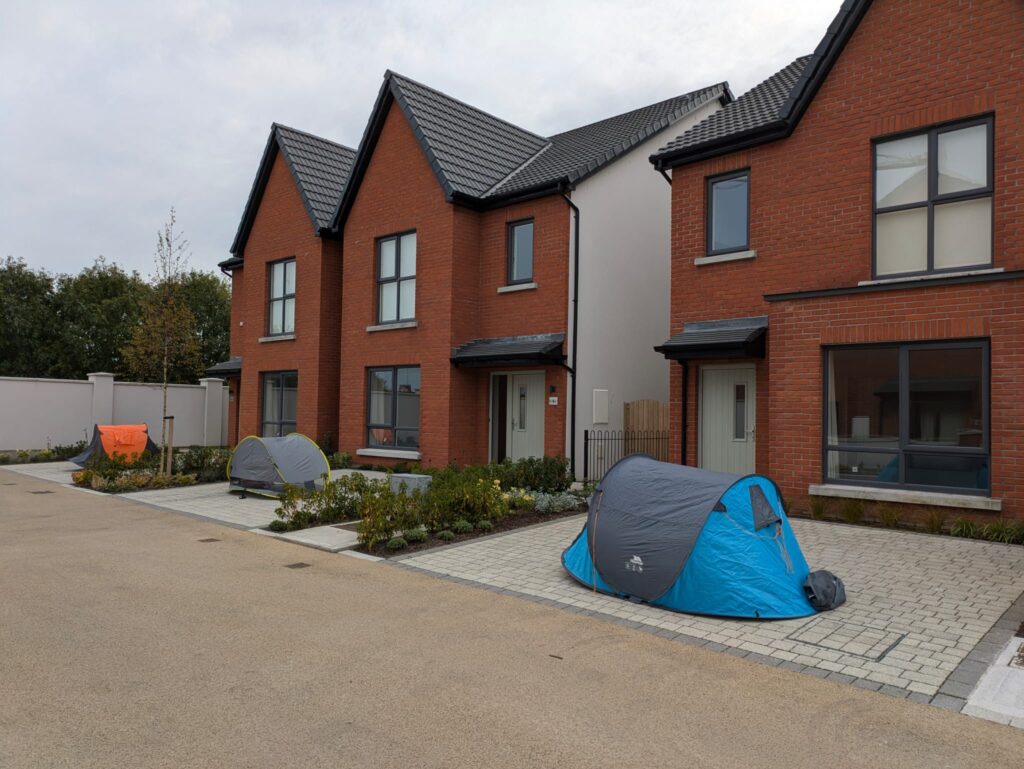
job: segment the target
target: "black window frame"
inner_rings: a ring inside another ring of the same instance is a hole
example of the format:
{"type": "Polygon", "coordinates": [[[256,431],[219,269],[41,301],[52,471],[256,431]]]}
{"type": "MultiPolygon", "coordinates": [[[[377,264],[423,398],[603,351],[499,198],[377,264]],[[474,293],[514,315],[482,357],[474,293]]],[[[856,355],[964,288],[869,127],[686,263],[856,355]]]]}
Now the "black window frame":
{"type": "MultiPolygon", "coordinates": [[[[401,238],[418,232],[413,229],[378,237],[375,242],[376,258],[376,304],[377,308],[376,317],[378,325],[388,325],[409,322],[416,320],[415,314],[409,317],[401,317],[401,301],[402,283],[410,280],[416,281],[416,270],[410,275],[401,275],[401,238]],[[390,283],[396,283],[396,319],[383,320],[382,315],[381,290],[383,286],[390,283]],[[392,241],[395,243],[395,261],[394,276],[386,278],[381,277],[381,270],[382,260],[381,255],[382,244],[392,241]]],[[[418,269],[418,235],[417,237],[417,271],[418,269]]],[[[415,306],[415,289],[414,291],[414,308],[415,306]]]]}
{"type": "Polygon", "coordinates": [[[994,177],[994,115],[987,114],[981,116],[942,123],[923,129],[916,129],[871,139],[871,181],[872,217],[871,221],[872,249],[871,274],[872,280],[884,280],[905,277],[951,273],[992,268],[995,258],[994,225],[996,207],[994,177]],[[990,261],[982,263],[935,269],[934,264],[934,209],[938,205],[982,198],[992,198],[990,232],[992,247],[990,261]],[[879,208],[877,204],[877,146],[889,142],[923,135],[927,136],[928,153],[927,186],[927,197],[926,201],[879,208]],[[987,125],[987,185],[982,188],[942,194],[938,194],[938,138],[940,134],[972,127],[978,125],[987,125]],[[927,264],[925,270],[882,274],[878,273],[877,236],[877,220],[879,215],[917,209],[927,207],[927,264]]]}
{"type": "Polygon", "coordinates": [[[507,265],[506,276],[506,285],[520,285],[534,282],[535,262],[536,251],[535,246],[535,221],[533,217],[529,217],[507,222],[506,247],[507,252],[506,261],[507,265]],[[526,278],[515,279],[513,268],[515,253],[515,228],[527,225],[531,225],[531,256],[530,275],[526,278]]]}
{"type": "Polygon", "coordinates": [[[296,257],[294,256],[267,262],[267,313],[266,336],[281,336],[294,335],[295,312],[293,312],[291,330],[285,328],[285,317],[284,307],[288,299],[293,300],[293,307],[297,307],[296,295],[297,285],[297,270],[296,257]],[[278,265],[284,265],[285,276],[283,288],[286,292],[278,296],[274,296],[273,270],[278,265]],[[286,276],[288,263],[294,264],[295,273],[294,284],[292,294],[286,291],[287,281],[286,276]],[[281,308],[281,332],[272,332],[272,319],[277,303],[281,308]]]}
{"type": "Polygon", "coordinates": [[[261,437],[276,437],[289,434],[280,431],[282,426],[288,424],[292,425],[292,433],[297,432],[298,400],[298,385],[299,377],[298,370],[262,371],[260,377],[259,403],[260,417],[259,424],[261,437]],[[275,378],[280,382],[279,391],[278,413],[283,416],[283,402],[284,394],[283,377],[294,374],[295,379],[296,401],[296,420],[279,419],[278,421],[266,421],[265,406],[265,394],[268,381],[275,378]],[[276,435],[268,435],[265,429],[267,425],[278,425],[278,431],[276,435]]]}
{"type": "Polygon", "coordinates": [[[750,167],[706,177],[705,182],[705,255],[710,256],[737,253],[750,250],[750,226],[751,208],[750,204],[751,188],[751,171],[750,167]],[[722,249],[713,249],[713,186],[717,183],[745,176],[747,180],[746,189],[746,240],[742,246],[722,249]]]}
{"type": "Polygon", "coordinates": [[[420,392],[422,392],[422,367],[418,364],[404,364],[389,366],[371,366],[366,369],[366,446],[372,449],[377,449],[401,451],[419,451],[421,429],[419,423],[415,429],[417,436],[415,448],[397,445],[397,441],[390,446],[375,445],[370,433],[375,429],[390,429],[395,436],[399,430],[410,433],[411,428],[398,426],[398,374],[399,370],[414,369],[420,372],[420,392]],[[392,377],[391,410],[391,424],[376,423],[371,421],[372,407],[372,384],[374,372],[389,371],[392,377]]]}
{"type": "Polygon", "coordinates": [[[876,488],[887,488],[982,496],[990,496],[992,481],[991,426],[991,355],[990,340],[986,338],[952,340],[835,345],[822,347],[821,434],[821,483],[828,485],[852,485],[876,488]],[[982,353],[981,384],[982,408],[982,440],[980,447],[946,446],[940,447],[909,441],[910,423],[909,352],[929,349],[980,349],[982,353]],[[828,357],[831,352],[856,349],[896,349],[898,353],[899,438],[897,448],[880,447],[875,445],[850,442],[829,443],[828,357]],[[907,454],[954,456],[981,456],[988,460],[988,485],[985,489],[905,483],[907,454]],[[899,455],[898,481],[894,483],[885,481],[829,478],[828,455],[830,451],[861,451],[867,453],[899,455]]]}

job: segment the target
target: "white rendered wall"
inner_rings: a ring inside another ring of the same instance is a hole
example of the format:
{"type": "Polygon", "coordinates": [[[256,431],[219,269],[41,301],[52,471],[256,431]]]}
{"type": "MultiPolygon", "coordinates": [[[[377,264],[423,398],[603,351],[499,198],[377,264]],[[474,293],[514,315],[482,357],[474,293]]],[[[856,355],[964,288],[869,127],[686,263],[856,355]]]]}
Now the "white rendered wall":
{"type": "MultiPolygon", "coordinates": [[[[0,450],[37,449],[91,439],[94,424],[147,424],[151,438],[159,442],[161,432],[162,400],[161,385],[115,382],[111,374],[91,374],[89,381],[0,377],[0,450]]],[[[178,446],[197,445],[225,445],[227,433],[227,389],[220,379],[204,379],[200,385],[170,385],[168,393],[168,413],[175,416],[174,444],[178,446]]]]}
{"type": "MultiPolygon", "coordinates": [[[[641,399],[668,400],[669,363],[652,349],[669,337],[671,260],[670,239],[671,215],[671,187],[649,161],[649,157],[670,140],[721,107],[717,100],[667,128],[593,176],[582,182],[570,196],[581,212],[576,429],[576,474],[582,475],[585,429],[622,429],[623,403],[641,399]],[[608,390],[608,424],[593,425],[593,390],[608,390]]],[[[570,353],[572,328],[572,277],[570,273],[569,319],[570,353]]]]}

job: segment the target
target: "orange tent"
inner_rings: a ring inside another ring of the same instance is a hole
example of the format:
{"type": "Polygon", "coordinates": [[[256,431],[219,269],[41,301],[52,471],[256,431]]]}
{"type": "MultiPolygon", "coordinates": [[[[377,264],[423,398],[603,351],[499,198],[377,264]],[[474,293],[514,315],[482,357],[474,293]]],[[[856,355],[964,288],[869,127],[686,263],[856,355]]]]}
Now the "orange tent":
{"type": "Polygon", "coordinates": [[[159,449],[148,436],[148,427],[145,423],[134,425],[95,425],[92,439],[86,449],[81,454],[69,460],[81,466],[99,450],[108,457],[118,454],[130,457],[134,455],[139,456],[147,451],[155,452],[159,449]]]}

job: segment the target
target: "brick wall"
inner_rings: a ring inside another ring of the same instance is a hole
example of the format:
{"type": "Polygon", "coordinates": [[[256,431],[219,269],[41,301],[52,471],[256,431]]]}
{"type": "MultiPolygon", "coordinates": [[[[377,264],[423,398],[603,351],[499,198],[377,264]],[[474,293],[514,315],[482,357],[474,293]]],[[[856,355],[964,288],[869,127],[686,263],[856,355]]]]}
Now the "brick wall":
{"type": "MultiPolygon", "coordinates": [[[[672,330],[688,321],[767,314],[770,318],[767,362],[758,363],[757,468],[777,479],[788,497],[806,497],[808,484],[821,480],[821,345],[840,343],[991,337],[991,423],[993,496],[1003,497],[1005,514],[1024,517],[1024,475],[1017,469],[1024,443],[1019,392],[1024,373],[1023,283],[1015,281],[768,303],[764,294],[850,286],[872,277],[872,138],[990,112],[995,116],[994,268],[1024,269],[1024,75],[1020,50],[1024,27],[1020,3],[1001,0],[982,2],[875,0],[791,138],[673,170],[672,271],[672,330]],[[750,247],[758,252],[755,260],[694,267],[693,259],[704,254],[704,184],[709,174],[751,168],[750,247]]],[[[697,459],[697,367],[691,363],[688,420],[689,462],[697,459]]],[[[679,460],[681,368],[673,364],[671,379],[673,457],[679,460]]]]}
{"type": "MultiPolygon", "coordinates": [[[[418,364],[421,369],[420,432],[421,462],[426,465],[487,461],[489,371],[454,369],[450,362],[451,348],[475,338],[566,331],[568,235],[567,204],[556,196],[484,213],[450,205],[399,108],[391,106],[344,229],[345,276],[342,291],[339,421],[342,450],[352,453],[366,445],[367,367],[418,364]],[[376,238],[408,230],[417,231],[416,328],[367,332],[366,327],[376,324],[376,238]],[[497,294],[497,287],[505,283],[505,222],[531,216],[535,218],[535,270],[539,289],[515,294],[497,294]]],[[[545,444],[550,453],[563,453],[565,372],[554,368],[546,377],[563,394],[558,405],[545,411],[545,444]]]]}
{"type": "Polygon", "coordinates": [[[297,370],[299,383],[297,429],[321,443],[336,442],[337,422],[338,352],[335,333],[339,311],[340,275],[340,244],[317,237],[292,175],[282,156],[278,153],[244,249],[245,270],[236,271],[232,283],[232,354],[243,356],[243,369],[237,395],[239,437],[260,432],[261,415],[260,374],[268,371],[297,370]],[[296,258],[296,299],[295,340],[259,342],[267,334],[268,266],[269,262],[292,257],[296,258]]]}

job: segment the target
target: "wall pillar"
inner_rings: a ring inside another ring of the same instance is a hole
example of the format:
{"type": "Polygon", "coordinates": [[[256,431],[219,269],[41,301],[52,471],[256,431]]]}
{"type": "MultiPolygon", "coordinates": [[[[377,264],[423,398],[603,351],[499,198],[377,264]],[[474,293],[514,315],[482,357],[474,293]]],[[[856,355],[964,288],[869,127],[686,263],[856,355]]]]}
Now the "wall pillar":
{"type": "Polygon", "coordinates": [[[93,387],[92,398],[92,424],[112,424],[113,420],[114,386],[114,374],[105,372],[88,373],[87,377],[93,387]]]}
{"type": "Polygon", "coordinates": [[[220,446],[226,444],[226,438],[223,434],[224,380],[217,378],[204,378],[199,380],[205,391],[203,445],[208,446],[220,446]]]}

